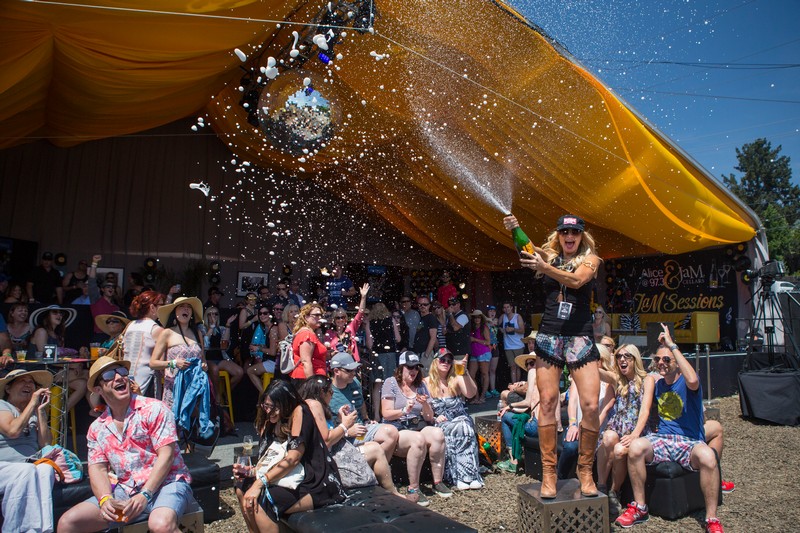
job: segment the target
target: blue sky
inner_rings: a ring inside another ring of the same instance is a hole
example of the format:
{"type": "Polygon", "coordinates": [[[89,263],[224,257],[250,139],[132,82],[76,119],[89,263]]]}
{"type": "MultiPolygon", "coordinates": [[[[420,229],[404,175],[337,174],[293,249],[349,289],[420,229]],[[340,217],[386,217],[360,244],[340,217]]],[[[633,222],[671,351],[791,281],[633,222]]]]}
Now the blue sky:
{"type": "Polygon", "coordinates": [[[794,184],[800,184],[800,68],[784,66],[800,63],[800,0],[518,0],[509,0],[521,13],[566,47],[569,52],[631,106],[675,142],[716,178],[733,173],[739,177],[735,149],[760,137],[768,138],[773,147],[782,146],[781,155],[790,156],[794,184]]]}

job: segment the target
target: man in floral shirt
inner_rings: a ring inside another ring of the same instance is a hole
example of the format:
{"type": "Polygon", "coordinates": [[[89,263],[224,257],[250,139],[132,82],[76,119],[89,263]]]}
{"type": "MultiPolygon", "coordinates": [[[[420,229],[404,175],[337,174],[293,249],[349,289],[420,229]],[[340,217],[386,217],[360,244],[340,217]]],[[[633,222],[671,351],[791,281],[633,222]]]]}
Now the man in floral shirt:
{"type": "Polygon", "coordinates": [[[91,425],[88,434],[88,465],[90,482],[95,496],[75,506],[62,516],[58,525],[59,532],[77,532],[94,531],[114,527],[114,523],[139,521],[146,515],[150,531],[177,531],[180,518],[193,498],[190,486],[190,475],[179,452],[177,444],[178,439],[173,415],[162,402],[131,393],[128,374],[130,363],[103,356],[91,366],[88,384],[89,389],[101,395],[109,408],[91,425]],[[116,486],[112,485],[109,475],[116,477],[116,486]]]}

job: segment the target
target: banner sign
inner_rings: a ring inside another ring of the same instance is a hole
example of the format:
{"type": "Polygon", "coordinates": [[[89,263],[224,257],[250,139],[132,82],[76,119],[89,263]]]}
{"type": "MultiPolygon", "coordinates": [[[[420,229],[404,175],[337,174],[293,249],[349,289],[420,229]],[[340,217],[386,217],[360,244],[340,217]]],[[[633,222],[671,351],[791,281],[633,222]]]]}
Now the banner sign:
{"type": "Polygon", "coordinates": [[[734,270],[731,255],[724,250],[707,250],[672,256],[667,255],[613,260],[607,266],[609,293],[609,306],[614,313],[685,313],[688,317],[693,311],[719,312],[721,342],[733,344],[736,339],[736,323],[738,304],[737,279],[738,273],[734,270]]]}

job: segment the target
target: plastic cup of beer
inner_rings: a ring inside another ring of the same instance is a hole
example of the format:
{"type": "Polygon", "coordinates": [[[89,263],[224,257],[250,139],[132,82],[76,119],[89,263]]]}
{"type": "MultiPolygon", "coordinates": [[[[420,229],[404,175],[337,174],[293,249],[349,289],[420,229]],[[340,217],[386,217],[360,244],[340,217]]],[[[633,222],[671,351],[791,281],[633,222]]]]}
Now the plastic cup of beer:
{"type": "Polygon", "coordinates": [[[454,359],[454,366],[456,375],[461,376],[465,374],[466,358],[464,357],[458,359],[454,359]]]}
{"type": "Polygon", "coordinates": [[[90,345],[90,349],[91,359],[94,360],[98,359],[99,355],[99,351],[101,344],[99,343],[91,343],[90,345]]]}
{"type": "Polygon", "coordinates": [[[16,360],[20,362],[24,362],[26,359],[27,355],[27,351],[23,350],[17,350],[15,356],[16,354],[16,360]]]}

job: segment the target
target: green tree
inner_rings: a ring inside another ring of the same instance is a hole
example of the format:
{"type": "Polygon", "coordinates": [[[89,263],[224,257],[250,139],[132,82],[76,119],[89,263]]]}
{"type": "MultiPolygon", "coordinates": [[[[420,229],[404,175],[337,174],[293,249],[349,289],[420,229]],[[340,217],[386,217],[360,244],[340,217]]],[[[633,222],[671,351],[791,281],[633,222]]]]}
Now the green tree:
{"type": "Polygon", "coordinates": [[[739,180],[733,173],[723,177],[724,184],[758,215],[765,227],[771,257],[785,262],[789,272],[797,272],[800,268],[800,187],[791,183],[792,175],[789,156],[780,155],[781,145],[773,150],[770,142],[762,138],[736,149],[738,164],[734,169],[744,174],[739,180]]]}

